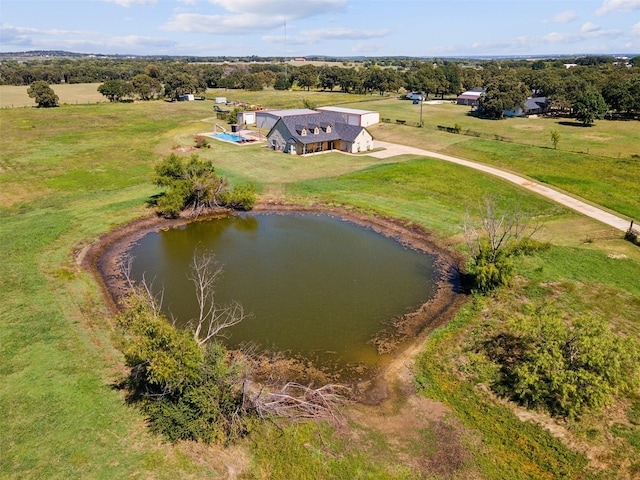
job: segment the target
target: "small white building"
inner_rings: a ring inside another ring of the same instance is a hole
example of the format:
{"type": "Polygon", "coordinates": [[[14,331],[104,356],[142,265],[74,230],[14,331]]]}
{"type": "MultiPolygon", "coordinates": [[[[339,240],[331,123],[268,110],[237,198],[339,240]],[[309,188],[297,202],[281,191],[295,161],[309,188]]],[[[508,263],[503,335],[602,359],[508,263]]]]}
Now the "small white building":
{"type": "Polygon", "coordinates": [[[347,124],[364,127],[376,124],[380,122],[380,116],[379,112],[331,106],[317,108],[318,111],[332,112],[339,113],[347,124]]]}
{"type": "Polygon", "coordinates": [[[227,98],[225,97],[215,97],[215,98],[214,102],[217,104],[226,104],[227,102],[227,98]]]}
{"type": "Polygon", "coordinates": [[[237,115],[237,123],[243,125],[255,125],[256,123],[256,111],[246,111],[242,112],[238,112],[237,115]]]}

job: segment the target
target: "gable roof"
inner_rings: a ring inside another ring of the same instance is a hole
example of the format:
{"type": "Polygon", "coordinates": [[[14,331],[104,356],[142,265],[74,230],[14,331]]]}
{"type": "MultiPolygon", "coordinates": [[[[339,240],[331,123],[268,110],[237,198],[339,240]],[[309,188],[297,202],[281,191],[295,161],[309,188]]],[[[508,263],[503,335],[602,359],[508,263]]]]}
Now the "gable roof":
{"type": "Polygon", "coordinates": [[[294,115],[285,116],[281,117],[271,130],[267,136],[280,124],[284,124],[290,135],[289,142],[293,140],[302,144],[307,144],[337,140],[354,141],[364,128],[364,127],[347,124],[339,113],[324,111],[312,114],[294,115]],[[302,135],[303,129],[307,129],[307,135],[302,135]],[[320,131],[317,133],[313,133],[317,126],[320,131]]]}
{"type": "Polygon", "coordinates": [[[548,104],[546,97],[529,97],[525,102],[525,111],[529,110],[542,109],[547,108],[548,104]]]}

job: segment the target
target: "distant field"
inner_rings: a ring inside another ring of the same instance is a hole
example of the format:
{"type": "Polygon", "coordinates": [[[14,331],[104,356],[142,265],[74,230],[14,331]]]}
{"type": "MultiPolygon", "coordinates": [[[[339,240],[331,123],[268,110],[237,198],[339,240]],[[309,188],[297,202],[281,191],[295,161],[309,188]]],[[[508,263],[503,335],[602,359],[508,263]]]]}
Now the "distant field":
{"type": "MultiPolygon", "coordinates": [[[[52,85],[51,87],[58,96],[60,104],[90,104],[104,102],[108,100],[96,90],[100,84],[96,83],[89,83],[87,84],[68,84],[52,85]]],[[[36,105],[34,99],[30,98],[27,93],[28,86],[20,86],[0,85],[0,108],[6,108],[29,107],[36,105]]]]}

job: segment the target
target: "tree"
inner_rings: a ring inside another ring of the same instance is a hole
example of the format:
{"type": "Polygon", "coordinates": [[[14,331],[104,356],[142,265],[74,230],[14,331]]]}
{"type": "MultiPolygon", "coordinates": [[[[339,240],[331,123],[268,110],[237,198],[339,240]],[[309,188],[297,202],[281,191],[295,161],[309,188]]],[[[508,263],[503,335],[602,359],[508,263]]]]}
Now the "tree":
{"type": "Polygon", "coordinates": [[[493,197],[486,197],[479,211],[480,220],[479,225],[472,222],[468,213],[463,225],[466,243],[470,252],[470,257],[467,263],[467,268],[472,289],[482,293],[487,293],[501,286],[507,286],[511,283],[514,273],[513,258],[519,254],[528,253],[545,246],[536,242],[532,238],[539,229],[539,225],[532,225],[528,216],[518,207],[511,209],[499,210],[493,197]]]}
{"type": "Polygon", "coordinates": [[[560,134],[557,130],[553,129],[555,130],[551,130],[550,134],[550,138],[554,149],[557,149],[557,146],[560,140],[560,134]]]}
{"type": "Polygon", "coordinates": [[[596,119],[602,119],[607,110],[607,105],[601,93],[599,92],[592,90],[586,92],[574,102],[572,106],[576,119],[582,122],[583,126],[590,126],[594,123],[596,119]]]}
{"type": "Polygon", "coordinates": [[[496,392],[530,408],[543,407],[555,416],[575,418],[591,409],[598,409],[607,404],[613,396],[637,389],[640,377],[640,352],[636,341],[630,337],[624,338],[615,334],[604,320],[590,316],[580,316],[572,322],[564,321],[555,312],[541,311],[528,318],[511,321],[504,331],[489,338],[484,345],[486,353],[499,367],[498,376],[491,386],[496,392]]]}
{"type": "Polygon", "coordinates": [[[191,74],[181,72],[177,72],[168,76],[164,83],[165,95],[170,98],[177,99],[182,95],[197,93],[203,90],[202,86],[198,77],[191,74]]]}
{"type": "Polygon", "coordinates": [[[193,155],[186,163],[175,154],[171,154],[155,167],[154,183],[158,186],[167,188],[164,194],[159,197],[157,201],[158,213],[170,217],[177,217],[183,210],[190,209],[193,216],[198,216],[207,208],[222,206],[227,206],[246,210],[252,208],[255,201],[255,194],[253,188],[229,192],[229,182],[223,177],[218,176],[212,162],[207,160],[201,160],[197,155],[193,155]]]}
{"type": "Polygon", "coordinates": [[[46,81],[34,81],[27,90],[28,95],[30,98],[34,98],[39,108],[46,108],[57,107],[59,98],[46,81]]]}
{"type": "Polygon", "coordinates": [[[498,77],[489,83],[486,88],[486,92],[480,98],[479,103],[481,111],[486,115],[492,118],[503,118],[505,110],[513,110],[519,106],[523,108],[524,104],[530,93],[527,87],[523,82],[512,76],[503,75],[498,77]]]}
{"type": "Polygon", "coordinates": [[[110,102],[119,102],[134,92],[134,88],[130,83],[119,79],[114,80],[107,80],[97,88],[98,92],[108,98],[110,102]]]}
{"type": "Polygon", "coordinates": [[[131,81],[133,93],[137,95],[142,101],[150,100],[158,97],[162,91],[162,85],[158,79],[145,74],[139,74],[134,76],[131,81]]]}
{"type": "Polygon", "coordinates": [[[317,67],[311,64],[300,66],[295,72],[295,78],[298,84],[301,88],[305,88],[309,91],[311,87],[315,87],[318,82],[318,76],[317,67]]]}

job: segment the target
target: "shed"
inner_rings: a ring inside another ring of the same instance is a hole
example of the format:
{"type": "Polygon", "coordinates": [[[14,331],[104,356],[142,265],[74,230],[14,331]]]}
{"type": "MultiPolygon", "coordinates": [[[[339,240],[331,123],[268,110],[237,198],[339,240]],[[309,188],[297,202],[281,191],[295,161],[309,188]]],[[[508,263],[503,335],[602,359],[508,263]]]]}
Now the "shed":
{"type": "Polygon", "coordinates": [[[346,123],[350,125],[365,127],[376,124],[380,122],[380,115],[378,112],[363,110],[331,106],[317,108],[318,111],[325,112],[334,112],[340,114],[346,123]]]}
{"type": "Polygon", "coordinates": [[[215,97],[214,102],[217,104],[226,104],[227,102],[227,98],[225,97],[215,97]]]}
{"type": "Polygon", "coordinates": [[[460,105],[466,105],[474,107],[478,106],[480,98],[486,90],[484,89],[478,88],[476,89],[472,89],[468,90],[457,96],[457,100],[456,103],[460,105]]]}
{"type": "Polygon", "coordinates": [[[239,124],[248,125],[255,125],[256,123],[256,112],[254,111],[246,111],[242,112],[238,112],[237,115],[237,121],[239,124]]]}

